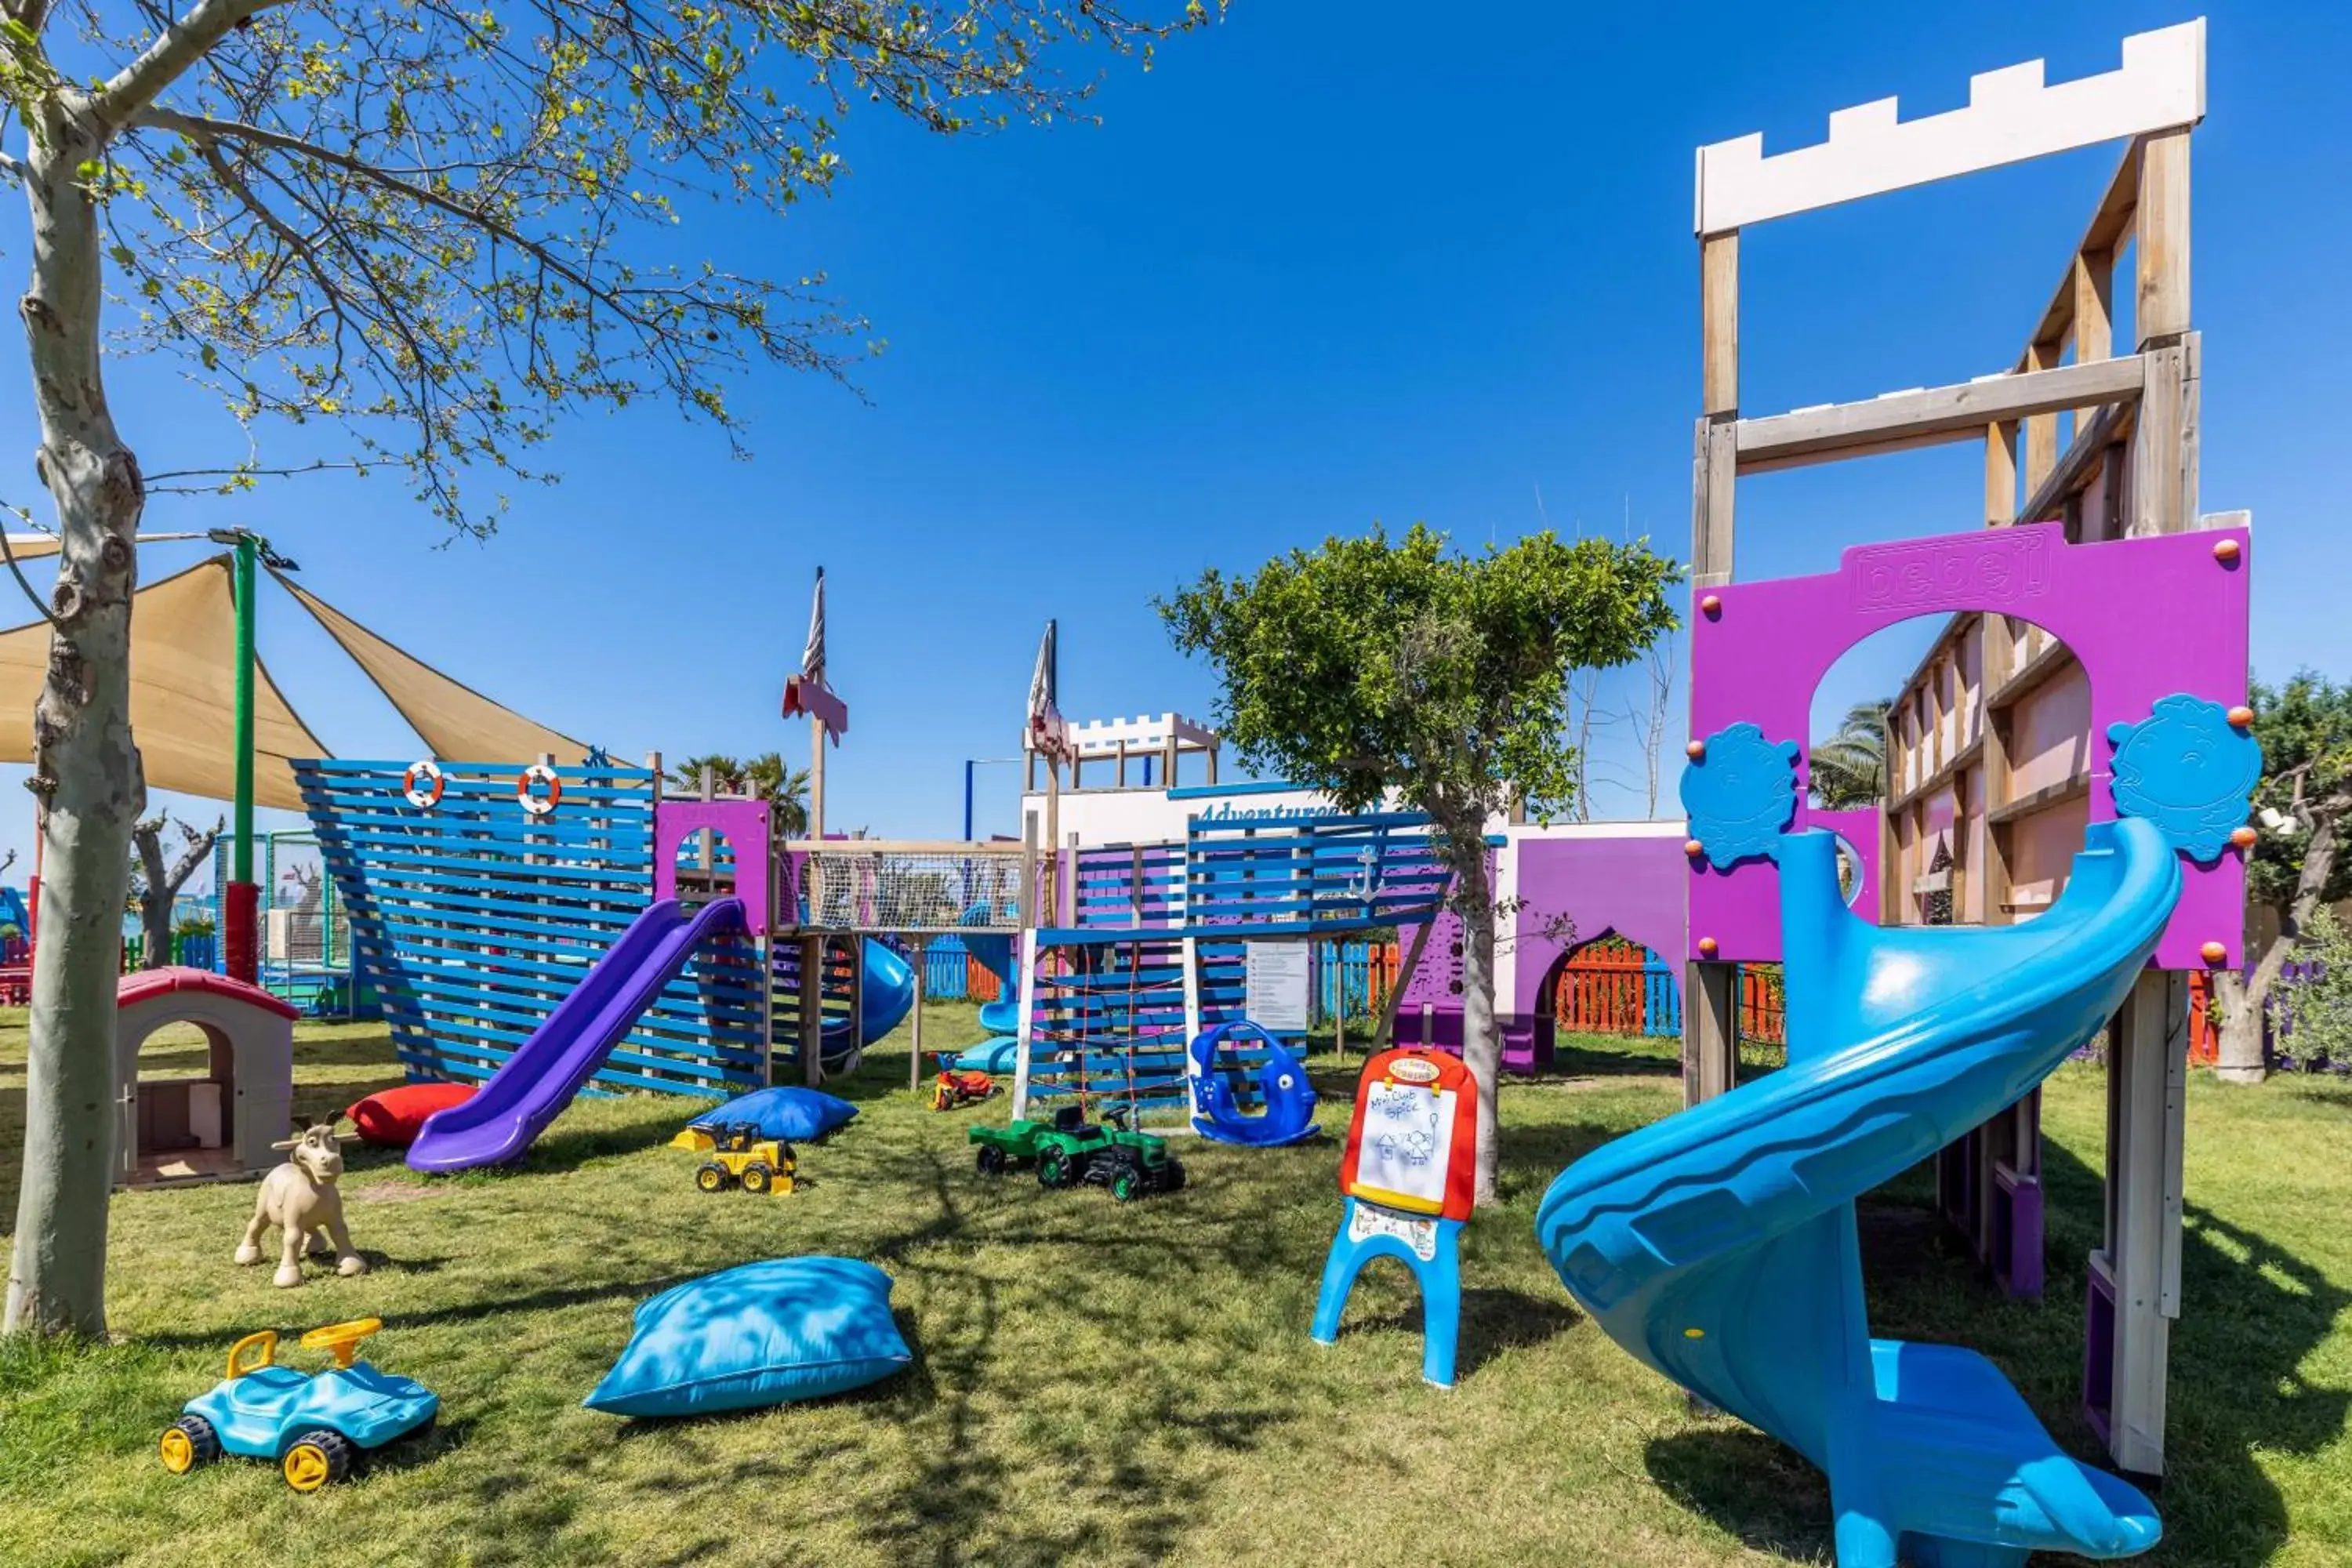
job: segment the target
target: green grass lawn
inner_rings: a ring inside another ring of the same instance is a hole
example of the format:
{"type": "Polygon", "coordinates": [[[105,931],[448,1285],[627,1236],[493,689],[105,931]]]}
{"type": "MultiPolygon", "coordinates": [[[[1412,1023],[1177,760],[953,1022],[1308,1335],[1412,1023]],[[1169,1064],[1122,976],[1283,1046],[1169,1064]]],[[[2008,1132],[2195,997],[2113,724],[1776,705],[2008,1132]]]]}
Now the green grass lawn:
{"type": "MultiPolygon", "coordinates": [[[[1420,1384],[1417,1307],[1401,1269],[1369,1271],[1336,1348],[1307,1340],[1319,1269],[1339,1215],[1332,1149],[1182,1148],[1193,1181],[1182,1194],[1118,1207],[1100,1188],[1058,1193],[973,1174],[962,1127],[1004,1102],[938,1116],[907,1092],[903,1036],[846,1089],[865,1114],[827,1145],[803,1150],[801,1191],[772,1199],[695,1193],[689,1156],[662,1147],[690,1102],[643,1097],[578,1103],[513,1172],[426,1182],[389,1156],[356,1151],[343,1188],[369,1275],[282,1290],[229,1259],[254,1197],[250,1184],[122,1195],[112,1205],[111,1346],[85,1351],[0,1344],[0,1563],[1462,1563],[1660,1564],[1829,1561],[1826,1489],[1802,1460],[1732,1420],[1705,1418],[1584,1321],[1535,1247],[1531,1216],[1551,1175],[1580,1152],[1676,1107],[1673,1058],[1657,1045],[1580,1041],[1552,1078],[1504,1089],[1506,1203],[1466,1231],[1463,1382],[1448,1394],[1420,1384]],[[681,1424],[625,1423],[578,1406],[626,1340],[635,1302],[670,1282],[755,1258],[811,1251],[865,1257],[888,1269],[916,1365],[871,1391],[824,1403],[681,1424]],[[234,1338],[374,1314],[387,1324],[368,1354],[442,1394],[439,1427],[329,1492],[297,1498],[268,1467],[235,1461],[174,1479],[155,1462],[153,1437],[185,1399],[212,1385],[234,1338]]],[[[2183,1319],[2175,1331],[2164,1563],[2352,1563],[2352,1091],[2303,1080],[2230,1092],[2200,1077],[2191,1089],[2183,1319]]],[[[1995,1300],[1931,1217],[1916,1174],[1864,1205],[1873,1315],[1880,1333],[1972,1343],[2008,1370],[2063,1444],[2095,1452],[2076,1406],[2084,1254],[2095,1239],[2103,1085],[2095,1068],[2067,1068],[2048,1088],[2051,1289],[2040,1307],[1995,1300]]],[[[304,1029],[297,1108],[319,1112],[398,1078],[381,1029],[304,1029]]],[[[12,1225],[24,1087],[22,1014],[0,1016],[0,1215],[12,1225]]],[[[967,1007],[929,1015],[932,1045],[978,1035],[967,1007]]],[[[1318,1082],[1341,1121],[1353,1075],[1333,1068],[1318,1082]]]]}

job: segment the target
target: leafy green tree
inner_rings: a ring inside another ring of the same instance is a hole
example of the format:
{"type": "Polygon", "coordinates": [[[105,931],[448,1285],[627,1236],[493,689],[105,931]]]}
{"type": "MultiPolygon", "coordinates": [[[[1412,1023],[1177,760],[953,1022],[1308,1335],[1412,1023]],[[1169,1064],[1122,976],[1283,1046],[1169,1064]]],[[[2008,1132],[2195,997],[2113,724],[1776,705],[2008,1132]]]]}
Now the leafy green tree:
{"type": "Polygon", "coordinates": [[[1496,1094],[1500,1043],[1495,1008],[1495,905],[1484,836],[1516,788],[1532,815],[1548,819],[1572,805],[1575,754],[1567,741],[1567,685],[1571,669],[1625,664],[1677,623],[1666,597],[1681,569],[1639,542],[1563,542],[1548,530],[1472,556],[1447,551],[1445,537],[1417,523],[1399,541],[1377,528],[1364,539],[1328,539],[1318,551],[1294,550],[1244,580],[1212,571],[1157,606],[1180,650],[1208,657],[1221,678],[1216,710],[1223,734],[1245,764],[1329,793],[1344,809],[1365,810],[1393,795],[1426,814],[1454,878],[1452,898],[1465,922],[1465,1059],[1479,1081],[1479,1200],[1492,1199],[1496,1181],[1496,1094]]]}
{"type": "Polygon", "coordinates": [[[2265,934],[2252,921],[2248,971],[2214,977],[2221,1024],[2218,1071],[2224,1082],[2260,1082],[2265,1075],[2263,1033],[2263,1008],[2285,964],[2310,938],[2314,919],[2326,905],[2352,894],[2352,863],[2342,851],[2347,816],[2352,816],[2352,684],[2338,684],[2304,669],[2275,689],[2257,682],[2252,689],[2252,732],[2263,750],[2263,773],[2254,798],[2257,814],[2281,824],[2262,829],[2249,868],[2249,902],[2275,915],[2276,934],[2265,934]]]}
{"type": "Polygon", "coordinates": [[[2306,978],[2277,989],[2276,1009],[2293,1056],[2307,1063],[2326,1061],[2339,1065],[2352,1064],[2352,932],[2325,903],[2315,910],[2301,930],[2298,950],[2308,969],[2306,978]]]}
{"type": "Polygon", "coordinates": [[[531,457],[563,414],[664,401],[741,447],[727,381],[764,364],[846,378],[866,332],[811,276],[764,277],[698,258],[687,225],[721,203],[781,214],[839,178],[838,121],[855,104],[875,102],[942,135],[1082,116],[1094,82],[1067,67],[1128,54],[1213,17],[1202,0],[984,0],[942,8],[906,0],[0,0],[0,174],[25,192],[29,281],[20,300],[41,438],[35,459],[62,539],[46,683],[35,711],[32,779],[45,841],[44,918],[30,1027],[25,1164],[5,1321],[9,1328],[102,1334],[116,930],[143,785],[129,716],[129,642],[138,525],[150,489],[242,489],[265,476],[333,468],[391,470],[453,528],[486,532],[503,503],[463,486],[541,479],[531,457]],[[106,382],[115,351],[163,353],[219,395],[253,446],[302,426],[292,450],[171,474],[143,472],[106,382]]]}
{"type": "Polygon", "coordinates": [[[1886,798],[1886,728],[1893,703],[1883,700],[1853,705],[1844,715],[1833,734],[1815,742],[1808,757],[1810,791],[1816,804],[1825,810],[1859,809],[1886,798]]]}

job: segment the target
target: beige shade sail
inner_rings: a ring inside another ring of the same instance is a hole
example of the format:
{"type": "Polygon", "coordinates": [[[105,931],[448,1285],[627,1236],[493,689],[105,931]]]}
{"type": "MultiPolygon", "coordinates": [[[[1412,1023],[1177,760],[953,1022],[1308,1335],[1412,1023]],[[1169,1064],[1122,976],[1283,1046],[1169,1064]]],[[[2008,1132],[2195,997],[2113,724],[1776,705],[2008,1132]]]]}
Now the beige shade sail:
{"type": "Polygon", "coordinates": [[[306,591],[297,584],[273,572],[280,583],[310,612],[361,667],[438,759],[474,761],[520,761],[549,753],[560,763],[577,765],[586,757],[586,746],[500,705],[411,656],[306,591]]]}
{"type": "Polygon", "coordinates": [[[10,533],[5,536],[9,554],[19,563],[47,558],[60,552],[61,542],[57,536],[39,533],[10,533]]]}
{"type": "MultiPolygon", "coordinates": [[[[236,636],[230,557],[224,553],[136,592],[133,600],[131,721],[149,786],[226,801],[234,797],[236,636]]],[[[255,698],[255,799],[262,806],[299,812],[303,805],[287,759],[331,755],[296,714],[257,658],[255,698]]],[[[0,762],[31,763],[32,716],[47,669],[52,631],[45,620],[0,633],[0,762]]]]}

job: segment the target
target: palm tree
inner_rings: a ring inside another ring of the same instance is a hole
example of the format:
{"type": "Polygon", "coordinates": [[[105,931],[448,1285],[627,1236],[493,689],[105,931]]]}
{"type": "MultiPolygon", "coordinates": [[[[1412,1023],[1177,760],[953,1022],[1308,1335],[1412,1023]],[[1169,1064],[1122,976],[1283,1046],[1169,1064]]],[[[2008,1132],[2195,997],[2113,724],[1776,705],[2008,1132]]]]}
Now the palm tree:
{"type": "Polygon", "coordinates": [[[1817,805],[1829,811],[1867,806],[1885,799],[1887,781],[1886,729],[1893,704],[1890,700],[1857,703],[1847,711],[1834,733],[1813,743],[1810,758],[1810,791],[1817,805]]]}
{"type": "Polygon", "coordinates": [[[667,786],[690,797],[699,795],[703,769],[709,769],[715,790],[727,794],[747,794],[771,804],[775,832],[785,838],[800,838],[808,831],[808,771],[789,768],[777,752],[771,752],[745,761],[723,754],[690,756],[674,766],[667,786]]]}
{"type": "Polygon", "coordinates": [[[741,773],[744,787],[771,805],[773,828],[782,837],[793,839],[804,836],[809,827],[808,806],[809,771],[788,768],[777,752],[769,752],[743,764],[741,773]]]}
{"type": "Polygon", "coordinates": [[[714,789],[724,794],[742,788],[745,764],[734,757],[715,753],[688,757],[674,764],[666,787],[688,797],[698,796],[702,773],[707,768],[711,773],[714,789]]]}

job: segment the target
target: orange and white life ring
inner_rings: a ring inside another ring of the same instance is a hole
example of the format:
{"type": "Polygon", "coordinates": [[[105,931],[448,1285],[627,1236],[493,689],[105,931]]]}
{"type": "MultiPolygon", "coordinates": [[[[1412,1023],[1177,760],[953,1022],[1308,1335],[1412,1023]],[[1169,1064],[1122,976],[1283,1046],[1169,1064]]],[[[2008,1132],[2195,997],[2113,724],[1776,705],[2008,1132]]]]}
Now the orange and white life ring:
{"type": "Polygon", "coordinates": [[[526,813],[534,816],[544,816],[552,813],[560,803],[562,794],[560,779],[553,769],[543,764],[531,764],[518,778],[517,800],[526,813]],[[544,795],[537,793],[534,785],[544,785],[544,795]]]}
{"type": "Polygon", "coordinates": [[[445,781],[441,771],[433,760],[424,759],[412,763],[404,772],[403,784],[405,798],[410,805],[421,810],[431,809],[438,804],[444,794],[445,781]]]}

